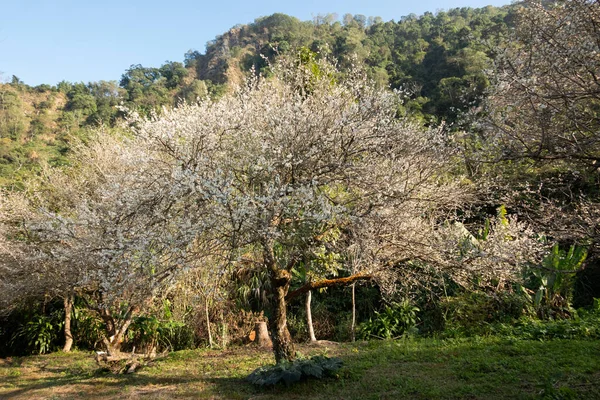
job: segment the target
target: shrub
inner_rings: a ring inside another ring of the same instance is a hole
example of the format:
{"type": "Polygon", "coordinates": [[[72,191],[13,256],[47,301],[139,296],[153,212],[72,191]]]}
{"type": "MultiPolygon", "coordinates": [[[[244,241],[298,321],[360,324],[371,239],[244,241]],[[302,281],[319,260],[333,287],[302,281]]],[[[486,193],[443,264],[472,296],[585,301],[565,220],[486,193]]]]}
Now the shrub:
{"type": "Polygon", "coordinates": [[[135,317],[128,331],[128,338],[131,345],[146,352],[151,352],[155,350],[179,350],[193,347],[194,339],[193,331],[187,327],[185,323],[175,319],[170,308],[171,304],[168,300],[164,300],[160,314],[160,318],[155,315],[146,315],[135,317]]]}
{"type": "Polygon", "coordinates": [[[372,318],[360,325],[359,330],[359,337],[366,339],[372,338],[385,339],[389,339],[401,336],[406,333],[415,330],[418,319],[417,317],[418,307],[412,305],[407,299],[399,303],[394,302],[389,306],[385,306],[383,312],[375,312],[375,319],[372,318]]]}
{"type": "Polygon", "coordinates": [[[478,291],[462,293],[446,299],[440,304],[445,320],[443,335],[448,336],[462,336],[485,335],[492,333],[490,325],[496,323],[512,323],[523,316],[527,305],[527,299],[518,293],[502,292],[493,294],[478,291]]]}
{"type": "Polygon", "coordinates": [[[36,353],[41,354],[47,353],[56,349],[60,344],[62,337],[62,329],[64,322],[64,313],[59,309],[53,311],[48,315],[36,313],[27,319],[13,334],[9,343],[9,347],[18,352],[23,351],[28,354],[32,354],[36,353]]]}
{"type": "Polygon", "coordinates": [[[331,358],[323,356],[315,356],[309,359],[300,358],[291,362],[285,361],[278,364],[260,367],[253,371],[247,378],[249,382],[260,387],[277,385],[283,382],[287,385],[297,382],[303,379],[312,378],[320,379],[328,376],[332,376],[343,364],[342,360],[338,358],[331,358]]]}
{"type": "Polygon", "coordinates": [[[93,312],[92,312],[80,304],[80,300],[76,298],[76,303],[74,309],[74,317],[72,321],[72,329],[75,342],[78,348],[92,350],[96,349],[98,344],[102,342],[102,338],[104,333],[104,322],[93,312]]]}
{"type": "Polygon", "coordinates": [[[495,324],[491,326],[493,333],[520,339],[539,340],[562,339],[591,339],[595,340],[600,339],[600,299],[595,299],[592,307],[588,309],[579,309],[574,315],[572,319],[562,319],[542,321],[530,318],[522,318],[515,324],[495,324]]]}

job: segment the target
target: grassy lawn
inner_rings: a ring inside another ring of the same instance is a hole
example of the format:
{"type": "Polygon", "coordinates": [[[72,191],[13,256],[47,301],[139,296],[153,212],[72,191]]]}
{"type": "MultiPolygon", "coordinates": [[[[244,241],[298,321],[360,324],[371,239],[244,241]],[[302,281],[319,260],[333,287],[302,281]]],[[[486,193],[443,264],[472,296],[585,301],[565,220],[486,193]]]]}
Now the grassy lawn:
{"type": "Polygon", "coordinates": [[[293,386],[262,390],[256,389],[244,381],[245,376],[258,366],[273,362],[271,353],[248,347],[233,348],[227,351],[199,350],[175,352],[130,375],[114,375],[99,371],[91,353],[79,352],[7,359],[0,359],[0,399],[71,398],[102,399],[149,398],[282,399],[540,399],[600,399],[600,341],[557,340],[545,342],[507,340],[490,338],[476,339],[443,341],[427,339],[364,342],[317,348],[300,345],[299,349],[304,355],[323,354],[342,357],[345,364],[336,377],[321,381],[306,381],[293,386]]]}

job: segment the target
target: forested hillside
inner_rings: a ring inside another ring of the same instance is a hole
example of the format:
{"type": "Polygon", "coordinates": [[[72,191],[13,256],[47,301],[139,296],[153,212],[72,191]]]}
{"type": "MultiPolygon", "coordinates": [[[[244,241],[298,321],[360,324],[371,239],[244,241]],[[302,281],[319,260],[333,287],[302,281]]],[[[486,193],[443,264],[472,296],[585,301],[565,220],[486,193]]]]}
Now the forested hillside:
{"type": "Polygon", "coordinates": [[[205,54],[190,50],[181,62],[166,61],[161,67],[131,66],[117,81],[28,86],[16,77],[0,87],[0,355],[43,353],[61,348],[103,349],[111,357],[125,352],[144,353],[255,342],[272,348],[277,367],[256,370],[249,378],[258,386],[324,376],[340,367],[340,362],[323,357],[297,361],[293,342],[323,339],[347,341],[421,336],[443,338],[498,336],[513,340],[600,339],[600,41],[600,2],[585,0],[566,0],[553,3],[530,0],[500,8],[462,8],[387,21],[362,15],[320,16],[308,22],[278,13],[232,28],[207,44],[205,54]]]}
{"type": "Polygon", "coordinates": [[[80,83],[63,82],[31,87],[14,76],[10,83],[0,84],[0,186],[11,185],[39,168],[40,163],[59,165],[65,162],[71,138],[84,136],[88,129],[115,127],[123,114],[116,106],[121,105],[147,114],[160,111],[162,106],[171,107],[183,101],[193,102],[206,96],[217,98],[252,71],[261,72],[277,54],[285,54],[304,47],[337,60],[342,72],[353,63],[366,65],[369,76],[380,85],[403,90],[406,96],[402,112],[424,123],[455,122],[462,111],[477,104],[489,83],[484,71],[491,66],[495,46],[503,40],[511,25],[510,7],[496,8],[491,6],[482,9],[462,8],[432,14],[404,16],[397,21],[384,22],[380,18],[346,14],[339,21],[336,15],[319,16],[312,21],[302,21],[282,13],[260,18],[248,25],[238,25],[207,43],[205,53],[189,51],[182,62],[167,61],[161,67],[133,65],[116,81],[80,83]]]}

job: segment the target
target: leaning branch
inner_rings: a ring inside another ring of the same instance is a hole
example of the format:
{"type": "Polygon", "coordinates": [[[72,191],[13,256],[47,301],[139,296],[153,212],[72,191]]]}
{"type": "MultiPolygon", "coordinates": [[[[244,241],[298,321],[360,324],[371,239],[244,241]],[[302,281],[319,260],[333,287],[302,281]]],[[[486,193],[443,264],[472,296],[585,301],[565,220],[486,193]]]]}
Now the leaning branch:
{"type": "Polygon", "coordinates": [[[373,276],[360,273],[347,277],[331,279],[326,279],[314,282],[307,283],[299,288],[288,293],[285,300],[290,300],[302,294],[306,293],[311,290],[322,288],[337,286],[345,286],[359,280],[371,280],[373,276]]]}

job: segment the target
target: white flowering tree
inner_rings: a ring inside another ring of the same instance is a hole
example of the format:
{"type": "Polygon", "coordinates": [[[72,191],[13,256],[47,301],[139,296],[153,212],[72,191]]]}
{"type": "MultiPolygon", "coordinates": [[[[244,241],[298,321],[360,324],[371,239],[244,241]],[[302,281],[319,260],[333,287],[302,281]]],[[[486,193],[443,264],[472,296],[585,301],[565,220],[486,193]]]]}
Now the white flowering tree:
{"type": "Polygon", "coordinates": [[[161,200],[162,186],[157,189],[159,170],[151,170],[149,162],[151,156],[146,149],[126,139],[101,132],[87,145],[76,145],[72,167],[59,170],[48,170],[39,183],[31,183],[26,194],[3,194],[4,212],[0,221],[4,229],[3,240],[7,241],[0,259],[0,267],[3,273],[0,282],[5,289],[0,296],[7,304],[25,296],[51,295],[70,299],[77,293],[105,324],[104,344],[110,353],[118,353],[125,333],[136,314],[140,312],[166,287],[170,285],[176,272],[186,265],[189,257],[199,258],[196,253],[204,245],[198,237],[187,237],[188,231],[174,227],[164,216],[155,213],[161,200]]]}
{"type": "Polygon", "coordinates": [[[563,161],[571,165],[585,168],[595,165],[600,159],[600,118],[598,112],[600,101],[600,44],[598,40],[598,25],[600,21],[600,5],[597,1],[581,0],[563,0],[552,3],[535,0],[529,0],[521,3],[515,14],[516,25],[511,37],[501,47],[497,48],[496,70],[491,78],[494,82],[486,102],[486,117],[481,121],[489,139],[494,144],[503,159],[519,160],[525,158],[546,162],[559,163],[563,161]]]}
{"type": "Polygon", "coordinates": [[[208,236],[229,246],[232,266],[245,253],[257,254],[254,261],[269,272],[274,298],[274,316],[271,322],[276,362],[291,359],[294,353],[286,322],[286,301],[313,288],[351,282],[371,276],[374,271],[412,257],[431,258],[428,253],[440,251],[430,247],[431,240],[420,240],[420,236],[427,238],[455,209],[471,198],[468,187],[452,176],[452,149],[447,143],[443,130],[425,130],[397,118],[398,95],[375,88],[358,68],[341,79],[334,67],[324,62],[284,59],[273,67],[271,78],[250,79],[241,87],[216,102],[207,101],[166,112],[158,119],[135,122],[137,139],[155,153],[156,169],[166,168],[168,196],[175,196],[178,207],[162,210],[166,219],[203,237],[208,236]],[[370,262],[350,277],[312,282],[288,294],[292,269],[309,252],[322,245],[322,237],[333,228],[346,232],[345,244],[359,239],[367,244],[370,262]]]}
{"type": "Polygon", "coordinates": [[[495,189],[494,196],[532,221],[539,230],[544,230],[563,243],[576,243],[590,246],[597,252],[600,205],[597,193],[598,164],[600,156],[600,43],[598,39],[600,20],[600,3],[596,1],[574,0],[550,2],[530,0],[520,3],[515,12],[515,28],[508,39],[496,49],[495,71],[490,71],[490,78],[493,83],[483,104],[471,139],[472,151],[470,162],[477,179],[486,178],[495,189]]]}
{"type": "MultiPolygon", "coordinates": [[[[397,117],[399,95],[374,86],[357,67],[342,77],[332,65],[304,53],[300,58],[284,58],[271,67],[270,77],[252,78],[217,101],[207,101],[164,111],[160,117],[148,119],[130,118],[131,134],[119,140],[101,132],[91,144],[78,148],[75,168],[51,176],[51,192],[34,199],[33,215],[26,216],[23,227],[33,248],[57,268],[69,268],[73,286],[97,297],[94,306],[107,325],[106,347],[116,352],[133,315],[177,276],[177,271],[192,267],[207,268],[220,277],[229,269],[251,262],[269,273],[275,309],[271,323],[275,361],[292,360],[294,353],[286,319],[286,301],[310,290],[370,278],[381,279],[408,260],[420,260],[450,271],[458,270],[465,259],[456,248],[464,233],[455,229],[456,211],[475,200],[470,183],[455,170],[454,149],[443,129],[424,129],[397,117]],[[313,281],[290,293],[291,270],[309,254],[322,253],[331,230],[339,232],[337,255],[353,259],[352,276],[313,281]],[[114,311],[124,314],[117,326],[114,311]]],[[[499,272],[513,271],[521,258],[498,256],[494,265],[499,272]]],[[[481,245],[471,253],[473,260],[488,257],[481,245]]],[[[517,243],[512,235],[497,235],[500,241],[517,243]]],[[[465,270],[482,263],[464,263],[465,270]]]]}

